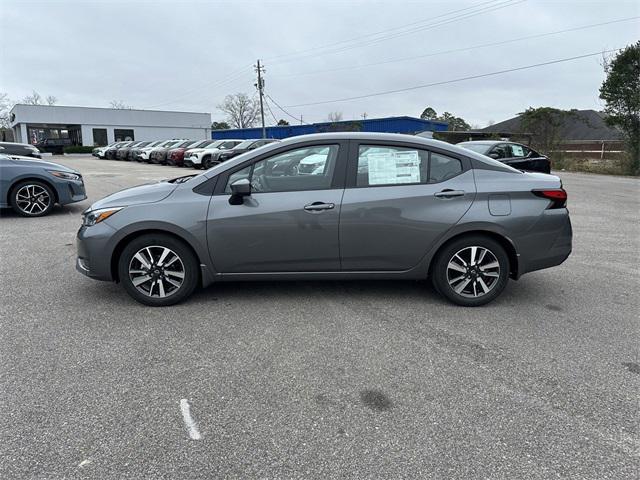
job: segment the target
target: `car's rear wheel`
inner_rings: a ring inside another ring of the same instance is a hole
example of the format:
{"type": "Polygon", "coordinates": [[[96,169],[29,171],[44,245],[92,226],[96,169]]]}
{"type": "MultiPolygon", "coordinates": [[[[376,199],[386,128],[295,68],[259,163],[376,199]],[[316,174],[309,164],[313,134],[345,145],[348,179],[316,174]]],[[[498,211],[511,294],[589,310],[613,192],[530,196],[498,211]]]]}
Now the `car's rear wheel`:
{"type": "Polygon", "coordinates": [[[166,306],[175,304],[183,300],[192,294],[198,284],[198,262],[190,248],[181,241],[171,236],[162,234],[147,234],[139,237],[130,242],[124,249],[118,261],[118,268],[119,278],[128,294],[140,303],[151,306],[166,306]]]}
{"type": "Polygon", "coordinates": [[[504,289],[508,281],[509,273],[509,258],[504,248],[496,241],[488,237],[477,235],[470,235],[454,241],[444,247],[437,255],[432,271],[432,281],[437,291],[454,303],[464,306],[478,306],[486,304],[495,299],[504,289]]]}
{"type": "Polygon", "coordinates": [[[55,202],[55,196],[53,191],[50,186],[45,183],[33,180],[18,183],[12,190],[10,199],[11,205],[15,212],[26,217],[40,217],[48,214],[54,206],[55,202]]]}

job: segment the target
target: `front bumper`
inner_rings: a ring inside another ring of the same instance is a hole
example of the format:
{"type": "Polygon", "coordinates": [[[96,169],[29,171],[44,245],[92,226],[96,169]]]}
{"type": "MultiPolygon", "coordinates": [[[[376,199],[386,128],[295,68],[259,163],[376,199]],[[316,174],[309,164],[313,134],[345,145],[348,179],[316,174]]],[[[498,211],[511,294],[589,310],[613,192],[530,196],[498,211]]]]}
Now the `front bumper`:
{"type": "Polygon", "coordinates": [[[77,250],[76,269],[81,273],[91,278],[106,281],[112,281],[114,280],[111,270],[111,250],[110,241],[116,231],[104,222],[89,227],[82,226],[77,233],[76,244],[77,250]]]}
{"type": "Polygon", "coordinates": [[[85,200],[87,197],[85,186],[82,180],[56,180],[54,183],[56,190],[58,202],[60,205],[64,205],[85,200]]]}
{"type": "Polygon", "coordinates": [[[186,157],[184,158],[183,162],[185,166],[192,167],[196,165],[201,165],[201,158],[196,155],[192,155],[194,156],[186,157]]]}

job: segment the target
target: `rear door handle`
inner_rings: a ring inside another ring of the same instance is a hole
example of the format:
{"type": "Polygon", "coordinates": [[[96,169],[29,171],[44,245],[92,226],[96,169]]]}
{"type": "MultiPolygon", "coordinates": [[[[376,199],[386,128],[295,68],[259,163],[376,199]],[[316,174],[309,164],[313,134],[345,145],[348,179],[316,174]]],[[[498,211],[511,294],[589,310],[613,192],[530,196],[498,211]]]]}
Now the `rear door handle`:
{"type": "Polygon", "coordinates": [[[315,202],[304,206],[304,210],[313,212],[314,211],[320,211],[334,209],[336,204],[332,203],[315,202]]]}
{"type": "Polygon", "coordinates": [[[459,190],[444,189],[443,191],[435,193],[434,196],[438,198],[445,199],[463,196],[465,195],[465,191],[459,190]]]}

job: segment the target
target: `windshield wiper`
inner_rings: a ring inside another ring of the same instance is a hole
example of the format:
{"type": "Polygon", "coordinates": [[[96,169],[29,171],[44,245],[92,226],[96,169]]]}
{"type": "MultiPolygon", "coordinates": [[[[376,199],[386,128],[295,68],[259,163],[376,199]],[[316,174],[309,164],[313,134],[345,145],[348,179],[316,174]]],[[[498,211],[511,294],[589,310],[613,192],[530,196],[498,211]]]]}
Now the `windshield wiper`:
{"type": "Polygon", "coordinates": [[[198,175],[199,174],[191,174],[193,175],[188,175],[175,178],[168,180],[168,183],[177,183],[177,184],[186,182],[188,180],[198,175]]]}

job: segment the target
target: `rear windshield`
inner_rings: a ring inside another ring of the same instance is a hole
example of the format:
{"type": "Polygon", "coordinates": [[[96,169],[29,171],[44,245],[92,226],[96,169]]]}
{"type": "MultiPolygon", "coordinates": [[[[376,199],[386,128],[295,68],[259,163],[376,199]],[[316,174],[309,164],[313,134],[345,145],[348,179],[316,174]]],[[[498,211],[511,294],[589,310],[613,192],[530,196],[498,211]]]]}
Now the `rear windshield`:
{"type": "Polygon", "coordinates": [[[463,148],[468,149],[481,154],[485,154],[489,149],[490,145],[485,144],[471,143],[462,143],[458,145],[463,148]]]}

